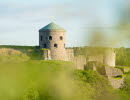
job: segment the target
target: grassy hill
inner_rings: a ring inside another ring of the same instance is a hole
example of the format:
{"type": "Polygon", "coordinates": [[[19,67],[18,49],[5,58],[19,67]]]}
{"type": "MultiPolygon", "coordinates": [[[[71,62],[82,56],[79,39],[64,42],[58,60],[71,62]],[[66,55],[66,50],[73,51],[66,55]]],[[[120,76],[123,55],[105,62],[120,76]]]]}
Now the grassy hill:
{"type": "MultiPolygon", "coordinates": [[[[130,81],[129,74],[127,75],[124,86],[120,89],[115,91],[116,90],[113,90],[109,83],[107,78],[104,77],[97,72],[92,70],[88,70],[84,71],[75,69],[73,68],[73,64],[69,62],[53,60],[54,61],[45,61],[41,59],[36,59],[38,56],[39,51],[37,51],[38,47],[10,46],[0,46],[2,48],[6,48],[4,52],[6,56],[0,56],[0,100],[105,100],[129,100],[130,98],[129,94],[130,92],[130,81]],[[14,48],[11,52],[7,50],[11,50],[8,48],[14,48]],[[27,58],[30,57],[30,59],[27,58]],[[23,54],[25,53],[26,55],[23,54]]],[[[122,60],[123,61],[122,57],[129,52],[129,49],[123,49],[121,48],[122,52],[123,52],[121,56],[119,53],[121,53],[119,48],[118,50],[119,50],[117,55],[119,63],[120,65],[122,60]]],[[[126,59],[129,59],[129,54],[128,56],[126,59]]]]}
{"type": "Polygon", "coordinates": [[[23,46],[11,45],[0,45],[0,48],[6,48],[19,49],[32,49],[40,47],[38,46],[23,46]]]}
{"type": "Polygon", "coordinates": [[[96,72],[91,70],[85,71],[77,70],[73,68],[73,64],[69,62],[59,61],[52,61],[32,60],[19,62],[18,63],[16,59],[14,62],[0,62],[0,100],[95,100],[99,98],[100,97],[101,98],[106,95],[106,92],[109,96],[112,95],[111,90],[112,89],[108,82],[108,80],[104,77],[100,75],[96,72]]]}

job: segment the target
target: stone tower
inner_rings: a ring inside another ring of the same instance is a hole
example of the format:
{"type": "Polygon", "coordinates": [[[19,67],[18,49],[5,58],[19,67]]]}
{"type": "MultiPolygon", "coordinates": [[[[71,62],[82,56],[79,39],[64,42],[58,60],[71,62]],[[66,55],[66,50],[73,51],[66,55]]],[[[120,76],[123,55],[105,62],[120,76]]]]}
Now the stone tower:
{"type": "Polygon", "coordinates": [[[51,23],[44,27],[39,30],[39,44],[40,48],[45,48],[50,50],[51,59],[56,60],[65,60],[66,62],[67,58],[65,46],[66,44],[65,45],[66,41],[66,31],[64,29],[52,22],[53,23],[51,23]]]}
{"type": "Polygon", "coordinates": [[[115,63],[116,55],[114,51],[115,50],[109,49],[105,51],[104,60],[104,64],[112,67],[115,67],[115,63]]]}

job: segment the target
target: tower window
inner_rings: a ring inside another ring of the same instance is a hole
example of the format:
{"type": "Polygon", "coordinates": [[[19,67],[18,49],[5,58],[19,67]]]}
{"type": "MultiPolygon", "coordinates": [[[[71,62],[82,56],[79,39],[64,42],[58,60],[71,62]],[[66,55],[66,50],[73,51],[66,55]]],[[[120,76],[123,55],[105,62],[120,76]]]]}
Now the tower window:
{"type": "Polygon", "coordinates": [[[48,45],[44,44],[44,48],[48,47],[46,46],[48,45]]]}
{"type": "Polygon", "coordinates": [[[52,36],[49,36],[49,40],[52,40],[52,36]]]}
{"type": "Polygon", "coordinates": [[[42,40],[42,35],[40,38],[41,42],[42,40]]]}
{"type": "Polygon", "coordinates": [[[54,48],[55,46],[57,49],[58,45],[59,44],[54,44],[54,48]]]}
{"type": "Polygon", "coordinates": [[[63,40],[63,38],[64,37],[60,36],[60,40],[63,40]]]}

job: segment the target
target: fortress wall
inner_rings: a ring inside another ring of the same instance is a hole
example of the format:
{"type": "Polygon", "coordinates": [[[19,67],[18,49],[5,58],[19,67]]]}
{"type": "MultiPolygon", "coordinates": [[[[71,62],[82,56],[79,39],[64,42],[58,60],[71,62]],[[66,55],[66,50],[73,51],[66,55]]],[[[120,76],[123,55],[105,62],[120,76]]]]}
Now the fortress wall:
{"type": "Polygon", "coordinates": [[[74,63],[76,69],[79,69],[84,70],[84,66],[86,65],[86,57],[82,55],[76,56],[74,56],[74,50],[72,49],[66,49],[68,60],[69,61],[74,63]]]}
{"type": "Polygon", "coordinates": [[[72,49],[66,49],[67,56],[67,60],[72,62],[74,58],[74,50],[72,49]]]}
{"type": "Polygon", "coordinates": [[[42,56],[44,60],[48,60],[51,59],[51,51],[48,49],[42,51],[42,56]]]}
{"type": "Polygon", "coordinates": [[[89,56],[88,58],[88,62],[91,61],[100,62],[98,63],[103,63],[103,55],[96,55],[94,56],[89,56]]]}
{"type": "Polygon", "coordinates": [[[86,57],[81,55],[74,57],[73,61],[72,61],[74,64],[77,70],[78,69],[84,70],[84,68],[85,64],[86,66],[86,57]]]}

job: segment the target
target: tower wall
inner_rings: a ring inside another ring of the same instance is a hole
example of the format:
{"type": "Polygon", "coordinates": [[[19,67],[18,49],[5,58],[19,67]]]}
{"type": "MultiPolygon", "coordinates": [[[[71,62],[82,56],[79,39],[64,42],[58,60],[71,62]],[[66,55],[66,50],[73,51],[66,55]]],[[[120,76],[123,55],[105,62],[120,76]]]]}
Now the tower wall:
{"type": "Polygon", "coordinates": [[[104,64],[112,67],[115,67],[115,62],[116,56],[115,52],[111,49],[109,49],[105,51],[104,60],[104,64]]]}
{"type": "Polygon", "coordinates": [[[66,34],[64,30],[44,30],[46,31],[39,32],[39,42],[40,48],[46,48],[50,49],[51,53],[51,58],[54,60],[65,60],[66,62],[67,58],[65,47],[66,43],[65,45],[66,41],[66,34]],[[60,38],[61,36],[62,38],[63,39],[60,38]],[[41,38],[42,35],[42,40],[41,38]]]}

